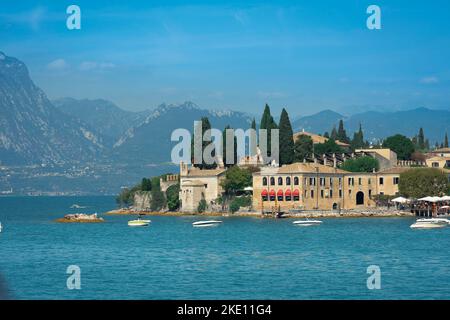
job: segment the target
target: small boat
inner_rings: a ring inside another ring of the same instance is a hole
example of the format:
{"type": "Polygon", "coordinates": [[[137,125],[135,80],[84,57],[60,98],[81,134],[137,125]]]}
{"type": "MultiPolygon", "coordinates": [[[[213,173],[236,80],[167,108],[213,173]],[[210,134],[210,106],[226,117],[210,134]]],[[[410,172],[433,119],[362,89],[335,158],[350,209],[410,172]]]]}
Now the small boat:
{"type": "Polygon", "coordinates": [[[76,204],[74,204],[69,208],[74,209],[83,209],[87,207],[76,204]]]}
{"type": "Polygon", "coordinates": [[[151,222],[151,220],[149,220],[141,219],[140,214],[138,218],[139,219],[128,221],[128,226],[136,227],[141,226],[148,226],[151,222]]]}
{"type": "Polygon", "coordinates": [[[441,218],[431,218],[427,219],[417,219],[415,223],[410,226],[410,228],[417,229],[423,229],[442,228],[447,226],[450,224],[450,220],[441,218]]]}
{"type": "Polygon", "coordinates": [[[203,227],[218,226],[223,221],[213,220],[207,220],[205,221],[198,221],[191,224],[195,227],[203,227]]]}
{"type": "Polygon", "coordinates": [[[322,221],[318,220],[311,220],[308,219],[304,220],[298,220],[293,222],[294,225],[297,226],[313,226],[322,224],[322,221]]]}
{"type": "Polygon", "coordinates": [[[3,226],[2,225],[0,221],[0,234],[2,231],[3,226]]]}

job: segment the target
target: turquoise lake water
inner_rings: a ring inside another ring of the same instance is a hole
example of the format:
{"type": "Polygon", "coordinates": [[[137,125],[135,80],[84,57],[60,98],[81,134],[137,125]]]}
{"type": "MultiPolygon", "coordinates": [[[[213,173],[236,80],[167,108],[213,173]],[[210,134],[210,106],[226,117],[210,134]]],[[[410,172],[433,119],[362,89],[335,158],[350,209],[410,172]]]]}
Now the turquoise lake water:
{"type": "Polygon", "coordinates": [[[413,230],[409,228],[414,218],[367,218],[323,219],[324,223],[316,227],[294,227],[291,219],[220,218],[225,223],[215,228],[193,228],[191,223],[199,219],[195,217],[151,217],[152,225],[146,228],[129,228],[126,223],[130,216],[105,216],[106,222],[102,224],[59,224],[52,221],[68,213],[83,212],[104,212],[115,207],[113,197],[0,197],[0,220],[4,226],[0,237],[0,274],[6,285],[10,297],[20,299],[450,299],[450,228],[435,230],[413,230]],[[81,270],[81,290],[68,290],[66,284],[67,277],[66,270],[69,265],[78,265],[81,270]],[[381,271],[381,289],[369,290],[366,286],[368,265],[378,265],[381,271]],[[69,209],[73,203],[89,206],[85,209],[69,209]]]}

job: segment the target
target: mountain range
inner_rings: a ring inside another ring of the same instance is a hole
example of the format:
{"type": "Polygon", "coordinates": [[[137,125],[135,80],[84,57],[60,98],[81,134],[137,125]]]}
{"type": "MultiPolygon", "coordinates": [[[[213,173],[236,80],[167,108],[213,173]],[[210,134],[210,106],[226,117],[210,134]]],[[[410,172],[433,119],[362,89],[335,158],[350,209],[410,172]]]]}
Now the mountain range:
{"type": "Polygon", "coordinates": [[[347,133],[351,138],[354,132],[358,130],[361,123],[364,134],[364,138],[370,141],[379,140],[394,134],[402,134],[409,137],[417,135],[420,128],[424,129],[425,136],[429,139],[433,146],[435,142],[441,143],[444,139],[445,133],[450,131],[450,110],[434,110],[426,108],[417,108],[405,111],[385,112],[369,111],[346,116],[331,110],[324,110],[312,115],[295,119],[292,123],[294,131],[298,131],[303,130],[322,134],[326,132],[330,133],[334,126],[337,128],[340,120],[343,120],[347,133]]]}
{"type": "MultiPolygon", "coordinates": [[[[42,166],[82,166],[93,164],[108,167],[109,174],[116,174],[115,182],[119,183],[137,167],[145,173],[149,165],[156,166],[169,162],[171,149],[175,143],[170,140],[172,131],[178,128],[193,129],[193,122],[203,117],[208,117],[213,128],[222,129],[227,125],[236,128],[249,128],[252,117],[247,113],[227,110],[217,111],[199,107],[191,101],[180,104],[162,104],[154,108],[139,112],[126,111],[108,100],[63,98],[50,101],[44,92],[34,84],[24,63],[0,52],[0,165],[9,166],[35,165],[42,166]]],[[[375,140],[397,133],[414,136],[422,126],[426,136],[432,142],[442,142],[445,132],[450,130],[450,110],[434,110],[422,108],[393,112],[365,112],[346,116],[331,110],[324,110],[312,115],[294,119],[292,125],[295,131],[303,130],[322,134],[338,125],[339,120],[343,120],[349,136],[362,125],[366,139],[375,140]]],[[[8,179],[0,175],[0,191],[9,185],[8,179]]],[[[98,180],[98,172],[94,172],[93,177],[98,180]]],[[[48,174],[43,170],[40,175],[48,174]]]]}

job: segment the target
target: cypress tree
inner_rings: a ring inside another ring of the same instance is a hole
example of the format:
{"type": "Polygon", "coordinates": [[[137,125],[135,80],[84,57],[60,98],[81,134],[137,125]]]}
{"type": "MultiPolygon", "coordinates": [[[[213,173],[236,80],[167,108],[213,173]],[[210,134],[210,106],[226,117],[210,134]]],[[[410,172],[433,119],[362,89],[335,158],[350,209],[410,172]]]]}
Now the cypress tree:
{"type": "Polygon", "coordinates": [[[254,117],[251,124],[251,128],[255,130],[256,130],[256,122],[254,117]]]}
{"type": "Polygon", "coordinates": [[[423,129],[422,126],[419,130],[419,133],[417,138],[417,142],[419,149],[423,150],[424,148],[425,150],[425,138],[423,129]]]}
{"type": "Polygon", "coordinates": [[[264,110],[260,124],[260,129],[266,129],[267,131],[267,155],[270,156],[271,154],[271,129],[275,129],[278,127],[277,126],[272,116],[271,117],[270,107],[266,103],[264,110]]]}
{"type": "Polygon", "coordinates": [[[279,159],[280,165],[293,163],[294,159],[294,149],[293,132],[290,120],[287,111],[283,108],[281,113],[279,125],[279,159]]]}
{"type": "Polygon", "coordinates": [[[330,138],[334,140],[337,140],[338,135],[337,132],[336,127],[333,127],[332,131],[331,132],[330,138]]]}
{"type": "Polygon", "coordinates": [[[362,148],[364,147],[364,138],[361,123],[359,126],[359,131],[354,133],[353,139],[351,142],[352,147],[353,149],[362,148]]]}
{"type": "Polygon", "coordinates": [[[328,132],[329,131],[326,131],[323,136],[326,138],[330,138],[330,136],[328,132]]]}
{"type": "Polygon", "coordinates": [[[447,132],[446,132],[444,140],[444,148],[448,148],[449,146],[448,137],[447,132]]]}
{"type": "Polygon", "coordinates": [[[338,140],[345,143],[349,143],[349,139],[346,133],[344,126],[342,118],[339,122],[339,124],[337,134],[337,140],[338,140]]]}

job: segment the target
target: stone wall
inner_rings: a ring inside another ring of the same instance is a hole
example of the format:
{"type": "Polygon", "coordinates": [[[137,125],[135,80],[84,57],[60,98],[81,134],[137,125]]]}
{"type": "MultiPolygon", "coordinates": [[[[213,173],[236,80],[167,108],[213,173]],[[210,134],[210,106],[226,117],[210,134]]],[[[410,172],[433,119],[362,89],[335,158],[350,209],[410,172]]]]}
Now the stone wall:
{"type": "Polygon", "coordinates": [[[148,191],[139,191],[135,193],[134,198],[133,207],[137,210],[141,210],[145,211],[146,210],[150,210],[151,202],[151,193],[148,191]]]}

